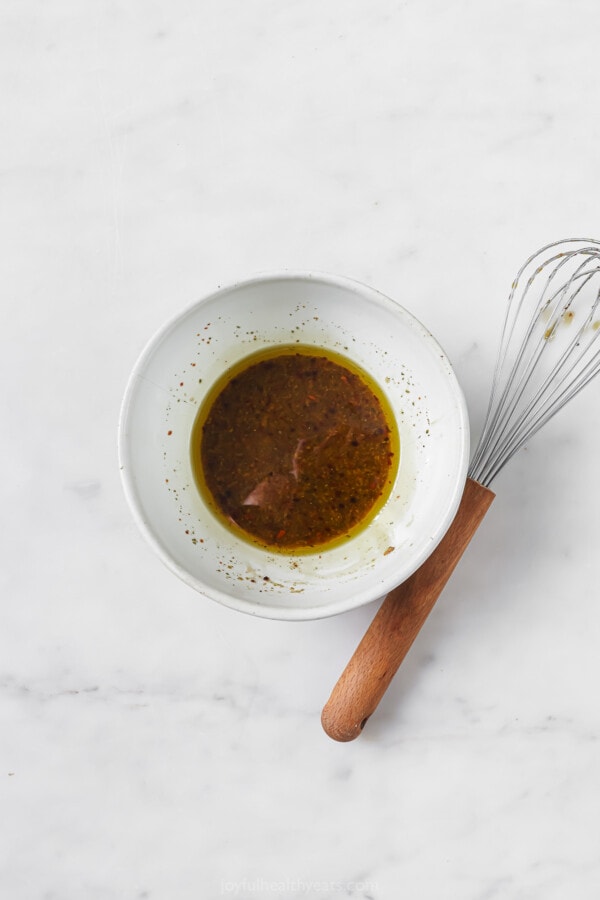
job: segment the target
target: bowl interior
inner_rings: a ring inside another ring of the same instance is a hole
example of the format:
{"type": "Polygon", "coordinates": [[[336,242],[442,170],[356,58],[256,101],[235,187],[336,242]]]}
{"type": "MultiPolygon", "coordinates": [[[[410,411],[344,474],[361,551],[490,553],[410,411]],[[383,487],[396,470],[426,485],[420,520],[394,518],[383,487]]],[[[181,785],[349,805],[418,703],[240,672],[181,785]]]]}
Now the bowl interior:
{"type": "Polygon", "coordinates": [[[335,614],[378,598],[411,575],[440,540],[452,520],[461,497],[468,464],[469,434],[464,398],[447,357],[426,329],[400,305],[356,281],[330,276],[291,274],[258,278],[217,291],[174,318],[149,343],[135,367],[128,384],[122,408],[119,435],[120,464],[125,491],[139,527],[164,562],[186,582],[206,596],[248,613],[276,618],[305,619],[335,614]],[[379,384],[394,411],[400,435],[401,453],[397,477],[389,498],[374,520],[350,540],[325,551],[306,554],[274,554],[236,536],[217,520],[197,491],[190,465],[189,438],[200,403],[224,370],[262,347],[295,342],[335,351],[354,361],[379,384]]]}

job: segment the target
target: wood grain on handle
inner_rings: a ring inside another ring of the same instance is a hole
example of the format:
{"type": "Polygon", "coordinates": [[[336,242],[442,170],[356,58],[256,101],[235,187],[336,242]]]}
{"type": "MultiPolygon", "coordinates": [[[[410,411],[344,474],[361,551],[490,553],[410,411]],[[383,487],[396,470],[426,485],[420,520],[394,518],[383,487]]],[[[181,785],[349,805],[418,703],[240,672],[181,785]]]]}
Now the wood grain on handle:
{"type": "Polygon", "coordinates": [[[373,713],[483,518],[495,496],[493,492],[471,479],[467,479],[462,499],[455,519],[444,537],[432,554],[410,578],[388,594],[370,626],[334,688],[322,714],[322,726],[329,736],[338,741],[351,741],[360,734],[368,718],[373,713]]]}

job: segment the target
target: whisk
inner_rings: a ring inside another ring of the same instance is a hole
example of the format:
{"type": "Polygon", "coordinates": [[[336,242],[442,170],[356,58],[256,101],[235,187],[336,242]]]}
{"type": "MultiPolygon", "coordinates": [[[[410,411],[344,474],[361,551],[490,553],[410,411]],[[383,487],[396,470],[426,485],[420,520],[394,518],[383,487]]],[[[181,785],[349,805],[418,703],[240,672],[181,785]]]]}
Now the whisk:
{"type": "Polygon", "coordinates": [[[443,539],[425,563],[406,581],[389,593],[333,690],[321,716],[324,729],[334,740],[347,741],[356,738],[377,706],[495,496],[489,485],[515,453],[600,371],[600,288],[600,241],[589,239],[568,239],[546,245],[525,262],[512,284],[484,427],[469,467],[464,493],[456,517],[443,539]]]}

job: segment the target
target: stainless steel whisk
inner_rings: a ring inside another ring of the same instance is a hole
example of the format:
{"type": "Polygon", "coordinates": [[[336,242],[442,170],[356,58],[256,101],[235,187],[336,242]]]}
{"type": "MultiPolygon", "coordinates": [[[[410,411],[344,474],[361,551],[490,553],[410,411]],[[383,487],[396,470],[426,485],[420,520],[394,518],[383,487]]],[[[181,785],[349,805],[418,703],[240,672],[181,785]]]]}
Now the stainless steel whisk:
{"type": "Polygon", "coordinates": [[[471,460],[463,497],[452,525],[434,552],[411,577],[389,593],[332,692],[322,714],[322,726],[333,739],[346,742],[357,737],[382,697],[495,496],[488,486],[517,451],[600,371],[600,275],[600,240],[570,239],[546,245],[525,262],[512,284],[483,432],[471,460]]]}
{"type": "Polygon", "coordinates": [[[600,346],[594,346],[600,330],[600,241],[574,239],[548,245],[527,260],[512,285],[486,420],[469,469],[469,476],[483,485],[489,485],[506,463],[542,426],[595,376],[600,368],[600,346]]]}

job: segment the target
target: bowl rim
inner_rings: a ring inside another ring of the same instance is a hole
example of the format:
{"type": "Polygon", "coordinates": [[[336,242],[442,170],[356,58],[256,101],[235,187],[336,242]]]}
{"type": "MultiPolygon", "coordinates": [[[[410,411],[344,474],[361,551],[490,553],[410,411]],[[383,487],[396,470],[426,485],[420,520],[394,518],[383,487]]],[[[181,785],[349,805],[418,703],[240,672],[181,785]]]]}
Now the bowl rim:
{"type": "Polygon", "coordinates": [[[260,618],[290,621],[307,621],[330,617],[374,602],[409,578],[425,561],[441,541],[456,515],[464,489],[468,470],[470,447],[469,417],[465,397],[451,362],[439,342],[415,315],[400,303],[377,289],[354,278],[316,270],[281,269],[262,272],[219,285],[177,311],[155,330],[141,350],[127,379],[118,417],[117,438],[118,462],[122,486],[127,503],[137,527],[147,543],[165,566],[185,583],[203,596],[231,609],[260,618]],[[144,515],[132,475],[126,425],[137,381],[151,356],[173,328],[199,307],[218,296],[243,287],[282,280],[287,281],[314,281],[337,287],[353,290],[376,303],[403,315],[421,337],[436,349],[445,361],[452,378],[461,439],[455,488],[445,517],[441,519],[428,544],[416,558],[410,574],[394,585],[384,585],[381,593],[373,597],[372,587],[350,592],[347,598],[322,607],[279,606],[266,603],[257,604],[250,599],[239,598],[217,588],[209,587],[177,562],[158,538],[151,524],[144,515]]]}

